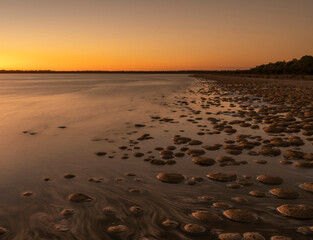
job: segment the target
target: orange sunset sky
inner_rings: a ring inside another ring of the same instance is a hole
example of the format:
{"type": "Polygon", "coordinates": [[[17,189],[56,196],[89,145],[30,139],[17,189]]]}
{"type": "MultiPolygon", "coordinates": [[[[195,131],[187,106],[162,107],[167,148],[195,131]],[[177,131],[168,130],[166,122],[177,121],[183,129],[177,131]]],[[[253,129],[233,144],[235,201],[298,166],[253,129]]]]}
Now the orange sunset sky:
{"type": "Polygon", "coordinates": [[[196,69],[203,70],[226,69],[246,69],[260,64],[282,60],[288,60],[306,55],[313,55],[313,1],[308,0],[156,0],[18,0],[1,0],[0,15],[0,69],[15,69],[28,70],[32,69],[69,70],[179,70],[196,69]]]}

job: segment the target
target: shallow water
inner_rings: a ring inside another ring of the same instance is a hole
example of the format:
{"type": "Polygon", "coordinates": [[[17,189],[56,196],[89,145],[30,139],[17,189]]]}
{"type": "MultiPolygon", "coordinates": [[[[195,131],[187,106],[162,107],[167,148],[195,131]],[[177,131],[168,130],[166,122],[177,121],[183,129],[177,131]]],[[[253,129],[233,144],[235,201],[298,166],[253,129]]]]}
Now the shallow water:
{"type": "MultiPolygon", "coordinates": [[[[296,169],[292,166],[282,166],[279,162],[283,157],[248,156],[246,152],[233,158],[248,161],[248,165],[221,167],[217,165],[206,167],[195,165],[191,160],[191,156],[176,158],[177,164],[156,166],[142,160],[149,155],[159,159],[161,155],[153,148],[174,145],[172,138],[178,134],[200,140],[206,145],[217,143],[223,144],[225,139],[235,139],[237,134],[248,134],[266,136],[263,131],[237,127],[238,132],[234,135],[220,134],[198,136],[199,130],[213,130],[207,117],[214,117],[226,120],[241,119],[230,113],[218,113],[228,109],[232,111],[239,109],[239,105],[231,109],[227,100],[220,100],[221,105],[211,105],[210,109],[211,115],[206,115],[204,111],[199,114],[193,114],[191,110],[200,110],[202,95],[196,92],[201,86],[191,78],[185,75],[87,74],[18,74],[0,76],[0,192],[0,225],[9,230],[4,239],[137,239],[143,237],[155,237],[152,239],[203,239],[214,238],[216,233],[258,231],[267,237],[276,234],[290,235],[296,239],[311,239],[295,233],[295,229],[300,226],[313,224],[311,220],[301,221],[280,216],[275,209],[279,205],[287,203],[306,204],[312,202],[312,194],[299,190],[298,184],[307,181],[312,181],[313,177],[310,169],[296,169]],[[301,194],[297,200],[284,200],[273,197],[257,198],[247,195],[250,190],[269,190],[273,188],[254,181],[254,185],[238,189],[227,188],[225,183],[209,181],[205,174],[218,171],[245,174],[255,177],[260,174],[280,175],[285,181],[281,186],[295,189],[301,194]],[[260,217],[257,223],[248,224],[233,222],[222,216],[222,209],[215,209],[211,207],[212,202],[226,202],[235,207],[251,210],[260,217]],[[187,178],[197,176],[204,177],[204,181],[195,185],[162,183],[155,176],[161,172],[175,172],[183,174],[187,178]],[[224,219],[221,223],[202,223],[193,218],[191,213],[196,210],[207,210],[212,209],[224,219]],[[194,236],[184,232],[183,227],[187,223],[199,223],[207,228],[207,234],[194,236]],[[68,194],[82,192],[91,195],[94,201],[86,203],[72,203],[67,200],[68,194]],[[108,234],[107,227],[119,224],[127,225],[129,231],[116,235],[108,234]],[[179,227],[171,230],[164,228],[161,223],[168,218],[179,222],[179,227]],[[145,213],[135,217],[128,209],[134,205],[142,207],[145,213]],[[133,144],[129,142],[146,133],[154,138],[133,144]],[[60,212],[68,207],[75,210],[73,217],[63,217],[60,212]],[[115,215],[104,214],[102,208],[110,206],[116,209],[115,215]],[[173,118],[174,122],[154,120],[151,116],[156,116],[173,118]],[[248,203],[237,203],[230,199],[235,196],[248,199],[248,203]],[[197,198],[204,195],[214,196],[215,201],[201,201],[197,198]],[[268,159],[268,164],[262,165],[253,163],[255,159],[268,159]],[[66,173],[76,174],[74,179],[66,179],[62,176],[66,173]],[[34,195],[27,197],[20,196],[24,191],[33,191],[34,195]],[[133,157],[133,152],[142,152],[146,156],[139,158],[133,157]],[[91,178],[102,178],[98,183],[87,181],[91,178]],[[195,123],[185,120],[202,117],[195,123]],[[104,156],[94,155],[99,151],[108,153],[104,156]],[[121,159],[124,153],[129,153],[129,159],[121,159]],[[139,193],[129,192],[130,189],[141,189],[139,193]],[[136,173],[136,176],[125,176],[128,172],[136,173]],[[143,124],[147,126],[138,128],[134,124],[143,124]],[[126,151],[118,148],[123,145],[127,146],[126,151]],[[184,105],[179,101],[188,101],[189,105],[184,105]],[[46,177],[50,177],[52,181],[42,181],[46,177]],[[184,113],[188,118],[180,117],[184,113]],[[65,129],[57,128],[66,125],[65,129]]],[[[227,154],[221,149],[217,151],[207,151],[205,156],[213,158],[227,154]]],[[[312,147],[309,142],[301,148],[308,153],[312,147]]],[[[176,152],[183,146],[179,145],[176,152]]]]}

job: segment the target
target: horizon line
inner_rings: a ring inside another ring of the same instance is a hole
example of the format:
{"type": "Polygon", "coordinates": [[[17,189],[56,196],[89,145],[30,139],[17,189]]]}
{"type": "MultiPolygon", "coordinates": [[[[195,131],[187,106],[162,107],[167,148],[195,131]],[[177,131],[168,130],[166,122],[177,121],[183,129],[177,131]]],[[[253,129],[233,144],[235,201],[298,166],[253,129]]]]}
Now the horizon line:
{"type": "Polygon", "coordinates": [[[107,70],[8,70],[2,69],[1,68],[0,73],[194,73],[215,72],[229,72],[242,71],[246,71],[250,69],[246,69],[220,70],[198,70],[194,69],[188,70],[113,70],[115,71],[107,70]]]}

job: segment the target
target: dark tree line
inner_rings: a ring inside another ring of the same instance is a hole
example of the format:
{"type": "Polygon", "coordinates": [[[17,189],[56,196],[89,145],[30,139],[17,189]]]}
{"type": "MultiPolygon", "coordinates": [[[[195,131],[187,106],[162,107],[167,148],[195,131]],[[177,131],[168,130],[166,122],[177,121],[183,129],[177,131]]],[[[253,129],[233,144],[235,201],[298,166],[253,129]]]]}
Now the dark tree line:
{"type": "Polygon", "coordinates": [[[307,55],[302,57],[300,60],[294,59],[290,61],[279,61],[274,63],[264,64],[250,69],[249,73],[262,74],[289,74],[312,75],[313,73],[313,56],[309,56],[307,55]]]}

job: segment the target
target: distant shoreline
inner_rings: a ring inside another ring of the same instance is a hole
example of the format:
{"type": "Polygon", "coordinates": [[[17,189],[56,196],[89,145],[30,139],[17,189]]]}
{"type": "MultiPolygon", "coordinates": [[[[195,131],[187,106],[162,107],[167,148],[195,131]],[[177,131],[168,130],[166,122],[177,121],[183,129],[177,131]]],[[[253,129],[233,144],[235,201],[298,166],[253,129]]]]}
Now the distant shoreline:
{"type": "MultiPolygon", "coordinates": [[[[67,73],[74,74],[125,74],[209,74],[213,73],[217,74],[218,73],[223,73],[218,71],[193,70],[189,70],[169,71],[62,71],[42,70],[24,70],[26,71],[20,70],[0,70],[0,74],[6,74],[10,73],[15,74],[21,73],[22,74],[26,73],[37,74],[41,74],[45,73],[52,74],[59,74],[59,73],[63,74],[67,73]]],[[[224,75],[227,72],[223,71],[224,75]]]]}
{"type": "Polygon", "coordinates": [[[0,70],[0,75],[3,74],[187,74],[193,77],[203,77],[205,78],[209,76],[214,78],[218,77],[219,78],[223,77],[240,78],[247,79],[255,81],[258,79],[275,80],[281,81],[288,80],[297,80],[297,82],[302,81],[313,81],[313,75],[291,74],[257,74],[245,73],[241,70],[230,71],[212,71],[192,70],[170,71],[59,71],[41,70],[17,71],[11,70],[13,71],[0,70]]]}
{"type": "Polygon", "coordinates": [[[217,71],[195,70],[190,70],[168,71],[63,71],[41,70],[24,70],[26,71],[18,70],[0,70],[0,74],[187,74],[193,76],[214,75],[216,76],[235,77],[253,79],[261,79],[290,80],[313,80],[313,75],[293,74],[255,74],[244,72],[244,70],[233,70],[217,71]]]}

